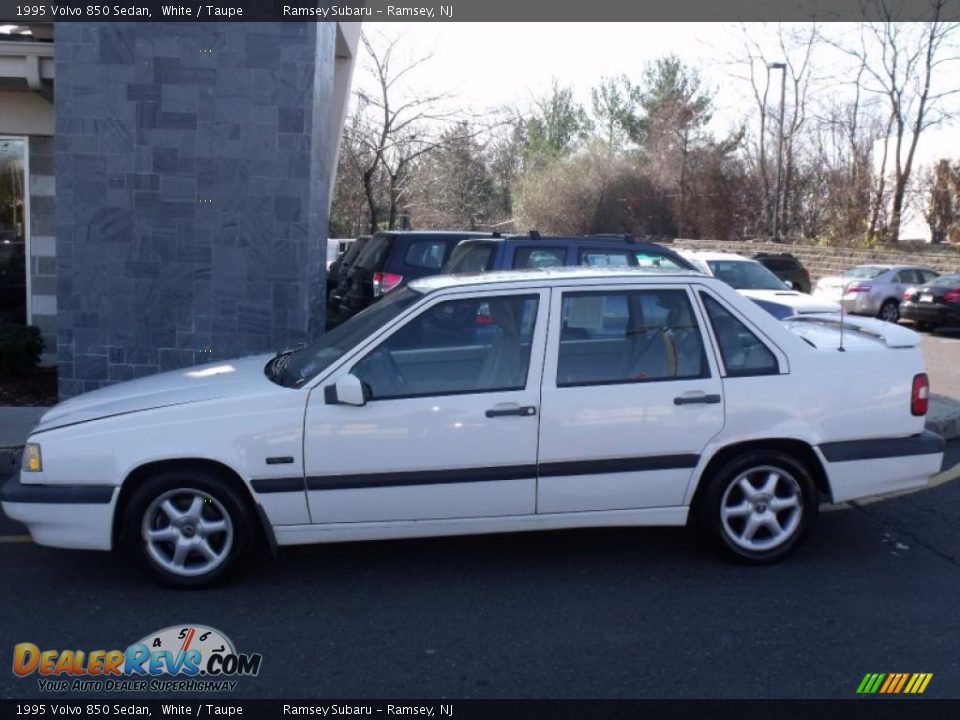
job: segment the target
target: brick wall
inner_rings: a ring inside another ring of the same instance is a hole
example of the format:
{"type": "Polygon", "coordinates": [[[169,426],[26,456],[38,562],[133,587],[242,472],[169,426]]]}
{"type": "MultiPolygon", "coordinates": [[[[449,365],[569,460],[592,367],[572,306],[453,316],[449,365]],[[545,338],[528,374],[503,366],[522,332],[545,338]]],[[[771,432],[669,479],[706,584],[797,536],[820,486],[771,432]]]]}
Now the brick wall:
{"type": "Polygon", "coordinates": [[[838,274],[843,270],[857,265],[874,263],[885,264],[915,264],[933,268],[941,272],[960,272],[960,252],[934,246],[906,246],[901,250],[880,249],[876,250],[762,242],[730,242],[703,240],[675,240],[671,247],[738,253],[749,257],[760,252],[778,253],[790,252],[809,270],[813,284],[821,277],[838,274]]]}
{"type": "Polygon", "coordinates": [[[56,265],[54,201],[54,142],[52,137],[32,136],[28,138],[29,168],[30,256],[29,260],[31,323],[40,328],[44,344],[43,364],[53,364],[56,360],[56,265]]]}
{"type": "Polygon", "coordinates": [[[66,397],[114,382],[209,361],[267,351],[307,340],[323,315],[324,246],[331,161],[329,127],[336,29],[332,23],[110,23],[59,23],[56,29],[56,176],[57,292],[60,395],[66,397]]]}

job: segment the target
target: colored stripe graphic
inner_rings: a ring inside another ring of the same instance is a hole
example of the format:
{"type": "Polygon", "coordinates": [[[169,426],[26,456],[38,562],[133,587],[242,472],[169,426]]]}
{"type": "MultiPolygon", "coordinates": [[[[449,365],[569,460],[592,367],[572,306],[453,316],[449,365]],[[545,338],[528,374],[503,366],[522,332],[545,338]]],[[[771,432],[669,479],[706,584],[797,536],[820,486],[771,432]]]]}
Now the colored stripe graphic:
{"type": "Polygon", "coordinates": [[[856,694],[923,694],[933,677],[933,673],[866,673],[856,689],[856,694]]]}

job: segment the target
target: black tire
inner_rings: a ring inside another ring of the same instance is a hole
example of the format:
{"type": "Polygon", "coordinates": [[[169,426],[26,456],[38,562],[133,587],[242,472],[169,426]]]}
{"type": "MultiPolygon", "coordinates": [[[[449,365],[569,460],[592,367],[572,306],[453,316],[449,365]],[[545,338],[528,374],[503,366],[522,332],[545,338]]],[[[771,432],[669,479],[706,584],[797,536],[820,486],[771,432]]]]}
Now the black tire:
{"type": "Polygon", "coordinates": [[[894,299],[889,299],[883,302],[877,315],[879,319],[894,323],[898,322],[900,317],[899,310],[899,303],[894,299]]]}
{"type": "Polygon", "coordinates": [[[797,547],[815,523],[819,508],[819,498],[816,486],[807,468],[791,455],[775,450],[754,450],[745,452],[727,462],[705,481],[709,483],[695,510],[698,525],[710,540],[735,559],[753,564],[765,564],[775,562],[785,557],[797,547]],[[772,495],[761,491],[752,502],[740,488],[740,480],[747,475],[747,481],[755,490],[764,491],[765,487],[755,488],[754,478],[768,479],[771,472],[779,473],[780,479],[775,484],[772,495]],[[750,540],[745,539],[749,519],[768,518],[768,513],[777,519],[777,526],[782,526],[784,537],[776,541],[773,530],[766,525],[758,525],[750,540]],[[781,504],[788,501],[791,492],[795,492],[797,514],[789,507],[775,512],[771,507],[773,499],[781,504]],[[723,509],[738,510],[745,505],[751,507],[740,526],[740,516],[732,516],[725,521],[723,509]]]}
{"type": "Polygon", "coordinates": [[[256,519],[244,499],[218,474],[201,469],[163,470],[141,482],[133,491],[123,511],[121,544],[145,573],[164,585],[184,589],[192,589],[212,586],[225,580],[247,557],[256,528],[256,519]],[[186,546],[193,542],[197,547],[186,550],[182,572],[171,571],[180,541],[186,546]],[[150,526],[157,533],[171,533],[173,537],[148,543],[144,534],[150,526]],[[175,522],[162,508],[162,499],[169,500],[173,509],[184,514],[175,522]],[[201,498],[200,508],[196,516],[187,516],[195,498],[201,498]],[[205,558],[199,545],[204,544],[218,559],[205,558]],[[213,530],[218,524],[221,515],[227,530],[213,530]],[[203,571],[204,559],[213,566],[203,571]],[[203,524],[212,529],[209,533],[204,531],[203,524]]]}

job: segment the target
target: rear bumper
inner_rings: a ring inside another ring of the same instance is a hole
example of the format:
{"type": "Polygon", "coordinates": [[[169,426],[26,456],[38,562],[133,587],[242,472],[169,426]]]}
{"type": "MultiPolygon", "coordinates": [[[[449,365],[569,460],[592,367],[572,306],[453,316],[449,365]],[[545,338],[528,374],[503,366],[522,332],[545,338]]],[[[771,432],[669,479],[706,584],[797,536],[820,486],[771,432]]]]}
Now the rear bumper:
{"type": "Polygon", "coordinates": [[[117,487],[102,485],[34,485],[21,483],[19,474],[8,480],[0,489],[0,503],[6,515],[26,526],[35,542],[42,545],[65,548],[110,550],[112,542],[112,522],[117,487]]]}
{"type": "Polygon", "coordinates": [[[960,308],[953,308],[938,304],[930,303],[904,302],[901,306],[901,319],[939,324],[960,324],[960,308]]]}
{"type": "Polygon", "coordinates": [[[833,502],[842,502],[887,493],[922,487],[941,469],[946,440],[934,433],[926,431],[917,435],[903,438],[873,438],[860,440],[826,443],[817,447],[829,481],[833,502]]]}

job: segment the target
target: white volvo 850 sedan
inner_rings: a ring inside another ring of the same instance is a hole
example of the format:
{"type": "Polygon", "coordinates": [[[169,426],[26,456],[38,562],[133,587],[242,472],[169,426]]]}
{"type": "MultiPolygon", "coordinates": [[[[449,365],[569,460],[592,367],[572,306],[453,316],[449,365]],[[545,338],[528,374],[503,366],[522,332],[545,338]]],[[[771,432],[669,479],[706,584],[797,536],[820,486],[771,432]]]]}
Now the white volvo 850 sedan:
{"type": "Polygon", "coordinates": [[[792,550],[811,527],[823,499],[836,502],[923,485],[940,468],[945,442],[923,428],[929,390],[917,333],[872,319],[836,316],[803,316],[780,322],[720,280],[688,272],[562,268],[554,270],[432,277],[398,290],[313,343],[291,352],[226,361],[122,383],[63,402],[47,413],[27,441],[20,473],[2,488],[3,510],[27,526],[36,542],[57,547],[128,550],[151,575],[174,586],[198,586],[220,580],[255,546],[605,526],[682,525],[691,520],[735,556],[755,563],[776,560],[792,550]]]}

